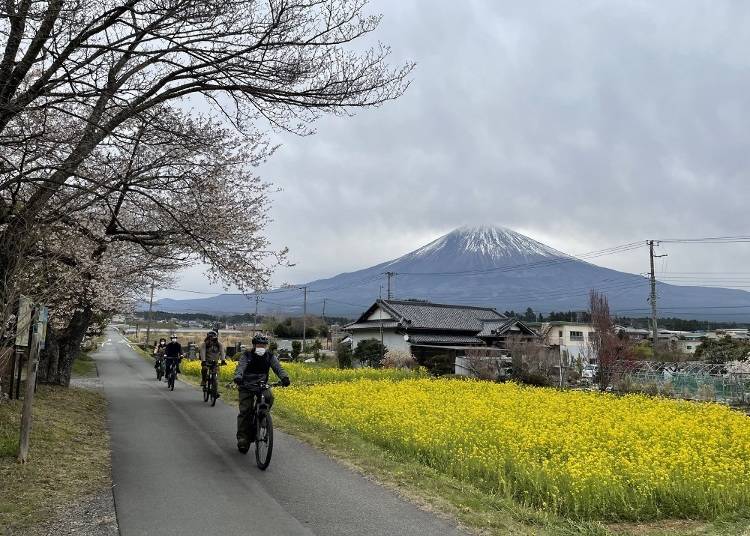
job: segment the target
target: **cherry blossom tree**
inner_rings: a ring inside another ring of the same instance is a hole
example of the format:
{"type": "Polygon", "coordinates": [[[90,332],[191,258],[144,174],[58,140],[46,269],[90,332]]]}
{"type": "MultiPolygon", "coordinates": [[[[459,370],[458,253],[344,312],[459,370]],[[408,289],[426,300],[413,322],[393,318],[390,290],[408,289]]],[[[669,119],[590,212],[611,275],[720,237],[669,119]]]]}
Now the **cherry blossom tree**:
{"type": "MultiPolygon", "coordinates": [[[[238,145],[250,150],[232,151],[229,145],[222,147],[222,160],[257,158],[258,129],[263,125],[303,134],[312,133],[311,123],[322,113],[347,113],[359,107],[379,105],[404,93],[411,64],[392,69],[387,66],[388,47],[352,50],[348,45],[375,30],[380,17],[367,15],[365,0],[124,0],[10,0],[0,5],[0,262],[0,301],[9,307],[20,285],[16,284],[29,251],[52,224],[62,223],[106,244],[128,241],[180,261],[199,251],[213,267],[213,276],[241,285],[260,285],[269,272],[258,263],[245,263],[254,253],[274,257],[261,233],[263,215],[257,212],[268,194],[250,174],[189,176],[175,174],[173,183],[150,186],[147,160],[159,137],[178,135],[196,141],[202,127],[218,135],[218,128],[192,110],[204,106],[245,136],[238,145]],[[230,225],[220,213],[242,214],[243,225],[230,225]],[[122,162],[134,163],[123,181],[111,171],[123,172],[122,162]],[[167,201],[176,193],[186,201],[182,207],[167,201]],[[151,129],[152,122],[161,126],[162,132],[151,129]]],[[[176,155],[164,154],[155,164],[162,179],[172,157],[190,160],[176,148],[176,155]]]]}

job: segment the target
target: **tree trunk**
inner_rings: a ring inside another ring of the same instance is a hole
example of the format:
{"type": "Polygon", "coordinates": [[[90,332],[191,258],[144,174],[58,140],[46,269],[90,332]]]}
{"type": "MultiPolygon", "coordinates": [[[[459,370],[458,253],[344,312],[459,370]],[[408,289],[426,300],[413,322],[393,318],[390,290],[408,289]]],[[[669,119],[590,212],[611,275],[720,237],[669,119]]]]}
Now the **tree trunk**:
{"type": "Polygon", "coordinates": [[[81,349],[81,343],[93,317],[93,313],[91,308],[87,306],[83,309],[75,312],[72,319],[59,338],[59,355],[56,374],[53,383],[63,386],[69,387],[72,368],[76,358],[80,355],[81,349]]]}
{"type": "Polygon", "coordinates": [[[45,348],[40,354],[40,358],[37,379],[39,383],[47,383],[56,384],[57,380],[59,357],[60,351],[58,338],[58,334],[51,325],[48,325],[47,330],[45,348]]]}

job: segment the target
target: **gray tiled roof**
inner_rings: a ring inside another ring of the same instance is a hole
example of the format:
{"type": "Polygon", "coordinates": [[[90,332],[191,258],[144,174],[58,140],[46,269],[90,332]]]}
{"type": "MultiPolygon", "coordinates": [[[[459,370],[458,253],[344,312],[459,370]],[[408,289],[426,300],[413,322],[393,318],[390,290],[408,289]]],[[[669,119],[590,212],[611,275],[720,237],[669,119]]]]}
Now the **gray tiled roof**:
{"type": "Polygon", "coordinates": [[[366,330],[379,329],[382,327],[383,329],[396,328],[399,324],[395,321],[385,320],[381,322],[377,321],[354,322],[343,327],[346,330],[366,330]]]}
{"type": "Polygon", "coordinates": [[[483,341],[477,337],[457,335],[427,334],[409,334],[409,342],[412,344],[434,344],[438,345],[442,344],[453,345],[482,345],[483,341]]]}
{"type": "Polygon", "coordinates": [[[516,319],[509,319],[499,322],[485,322],[481,332],[476,335],[479,337],[492,337],[502,333],[516,323],[516,319]]]}
{"type": "Polygon", "coordinates": [[[470,331],[478,332],[483,329],[483,324],[488,321],[502,322],[506,317],[491,308],[429,303],[430,302],[391,300],[382,300],[384,308],[407,329],[428,329],[470,331]]]}

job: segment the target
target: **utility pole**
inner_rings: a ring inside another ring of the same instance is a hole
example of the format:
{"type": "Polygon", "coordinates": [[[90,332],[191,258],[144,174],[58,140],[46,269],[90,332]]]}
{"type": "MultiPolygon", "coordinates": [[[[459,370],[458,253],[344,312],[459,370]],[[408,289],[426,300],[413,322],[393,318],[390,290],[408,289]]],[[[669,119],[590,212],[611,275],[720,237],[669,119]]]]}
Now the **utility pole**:
{"type": "MultiPolygon", "coordinates": [[[[379,316],[380,340],[380,363],[382,364],[384,358],[383,349],[384,345],[383,322],[383,316],[382,303],[381,304],[381,308],[379,316]]],[[[382,301],[382,283],[380,286],[380,297],[381,303],[382,301]]],[[[389,284],[390,282],[390,275],[389,277],[389,284]]]]}
{"type": "Polygon", "coordinates": [[[326,323],[325,318],[325,313],[327,297],[323,299],[322,315],[322,319],[324,324],[326,323]]]}
{"type": "Polygon", "coordinates": [[[305,353],[306,343],[306,326],[307,304],[307,286],[302,286],[304,296],[303,300],[303,332],[302,351],[303,355],[305,353]]]}
{"type": "Polygon", "coordinates": [[[153,281],[150,287],[150,297],[149,308],[147,328],[146,335],[146,339],[145,343],[147,348],[149,346],[150,338],[150,334],[152,318],[152,311],[153,299],[154,289],[155,285],[153,281]]]}
{"type": "Polygon", "coordinates": [[[664,257],[667,255],[654,255],[654,247],[659,244],[653,240],[649,240],[650,270],[650,298],[652,318],[652,325],[653,347],[655,354],[658,346],[657,306],[657,302],[656,283],[654,263],[654,258],[664,257]]]}
{"type": "Polygon", "coordinates": [[[388,300],[392,299],[392,292],[391,277],[395,277],[396,273],[391,271],[387,271],[386,273],[387,279],[387,298],[388,300]]]}
{"type": "Polygon", "coordinates": [[[254,336],[257,332],[257,326],[258,322],[257,321],[258,317],[259,299],[257,292],[256,291],[255,298],[255,305],[254,322],[254,326],[253,334],[254,336]]]}

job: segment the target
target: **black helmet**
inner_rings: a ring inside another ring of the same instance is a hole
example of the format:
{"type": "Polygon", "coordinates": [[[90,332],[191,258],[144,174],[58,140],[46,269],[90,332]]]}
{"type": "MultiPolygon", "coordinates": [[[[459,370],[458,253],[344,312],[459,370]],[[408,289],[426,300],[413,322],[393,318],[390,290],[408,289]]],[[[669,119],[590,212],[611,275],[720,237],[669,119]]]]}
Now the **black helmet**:
{"type": "Polygon", "coordinates": [[[259,344],[268,344],[269,341],[268,338],[262,335],[258,334],[256,334],[252,339],[252,344],[256,345],[259,344]]]}
{"type": "Polygon", "coordinates": [[[212,330],[207,333],[207,337],[216,337],[219,335],[213,330],[212,330]]]}

